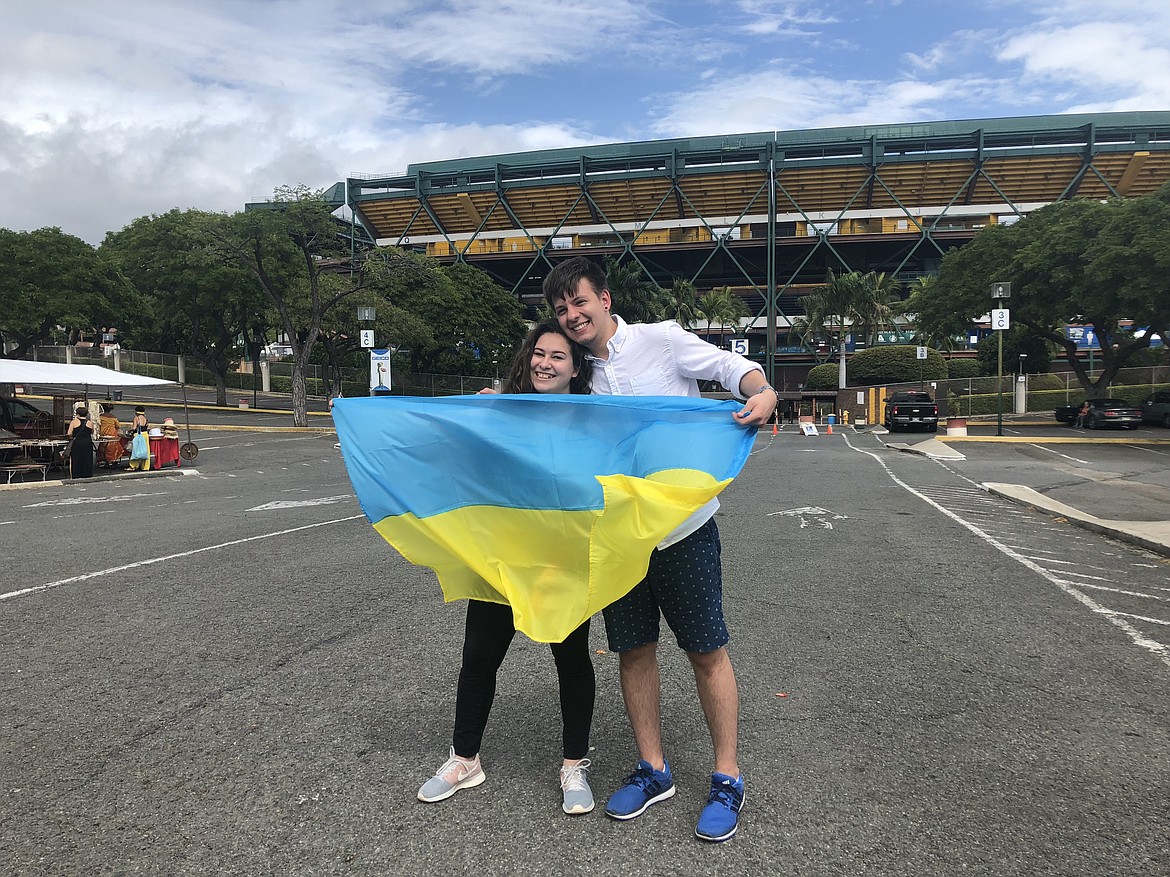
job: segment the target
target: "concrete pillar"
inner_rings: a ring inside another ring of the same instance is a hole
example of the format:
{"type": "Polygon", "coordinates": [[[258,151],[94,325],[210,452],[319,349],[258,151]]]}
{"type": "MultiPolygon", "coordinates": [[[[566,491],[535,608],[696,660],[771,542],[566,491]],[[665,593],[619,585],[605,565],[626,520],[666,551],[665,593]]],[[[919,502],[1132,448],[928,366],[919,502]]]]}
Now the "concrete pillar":
{"type": "Polygon", "coordinates": [[[117,371],[121,371],[121,362],[120,349],[115,347],[113,350],[113,368],[117,371]]]}
{"type": "Polygon", "coordinates": [[[186,384],[185,375],[185,358],[182,354],[177,357],[178,382],[182,384],[186,384]]]}
{"type": "Polygon", "coordinates": [[[1021,374],[1017,376],[1015,384],[1014,409],[1014,414],[1022,414],[1026,413],[1027,393],[1027,374],[1021,374]]]}
{"type": "Polygon", "coordinates": [[[261,374],[261,390],[266,393],[271,393],[271,380],[269,364],[268,360],[261,360],[260,364],[261,374]]]}
{"type": "Polygon", "coordinates": [[[66,344],[65,346],[66,360],[66,364],[73,364],[73,349],[72,345],[66,344]]]}

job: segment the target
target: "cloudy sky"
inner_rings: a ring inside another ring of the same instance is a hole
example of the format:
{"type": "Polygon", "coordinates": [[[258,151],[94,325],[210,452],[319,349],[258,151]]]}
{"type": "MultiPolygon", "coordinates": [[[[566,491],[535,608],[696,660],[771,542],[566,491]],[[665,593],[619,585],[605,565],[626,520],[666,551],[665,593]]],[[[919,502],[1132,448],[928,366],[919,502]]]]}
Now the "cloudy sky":
{"type": "Polygon", "coordinates": [[[594,143],[834,126],[1077,112],[1170,109],[1170,4],[1140,0],[647,0],[384,0],[367,3],[328,0],[0,0],[0,227],[23,230],[53,225],[94,243],[140,216],[180,207],[232,211],[286,183],[323,188],[352,173],[399,173],[411,162],[594,143]]]}

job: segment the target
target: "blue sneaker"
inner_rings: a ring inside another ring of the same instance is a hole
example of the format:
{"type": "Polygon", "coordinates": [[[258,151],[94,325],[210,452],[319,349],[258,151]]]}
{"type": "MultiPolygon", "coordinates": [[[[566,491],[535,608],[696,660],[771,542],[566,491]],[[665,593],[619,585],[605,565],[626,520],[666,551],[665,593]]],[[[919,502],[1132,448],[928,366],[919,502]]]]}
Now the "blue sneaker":
{"type": "Polygon", "coordinates": [[[718,842],[727,840],[734,836],[737,830],[738,816],[745,798],[744,782],[742,776],[735,778],[715,771],[712,775],[711,791],[706,805],[701,812],[696,829],[696,837],[704,841],[718,842]]]}
{"type": "Polygon", "coordinates": [[[609,798],[606,808],[606,815],[619,820],[630,820],[640,815],[651,805],[672,797],[676,791],[668,763],[664,761],[664,770],[658,771],[644,760],[639,760],[637,769],[626,778],[622,786],[609,798]]]}

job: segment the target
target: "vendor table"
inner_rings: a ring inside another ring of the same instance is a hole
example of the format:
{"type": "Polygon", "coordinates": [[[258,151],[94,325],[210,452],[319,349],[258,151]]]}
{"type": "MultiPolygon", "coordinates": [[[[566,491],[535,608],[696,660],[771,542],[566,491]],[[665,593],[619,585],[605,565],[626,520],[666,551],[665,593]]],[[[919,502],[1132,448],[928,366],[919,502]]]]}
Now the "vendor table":
{"type": "Polygon", "coordinates": [[[174,463],[177,467],[181,466],[179,447],[179,442],[177,438],[171,438],[155,436],[149,436],[150,451],[153,458],[152,463],[152,468],[161,468],[168,463],[174,463]]]}
{"type": "Polygon", "coordinates": [[[95,439],[97,463],[98,466],[107,465],[112,466],[129,455],[129,440],[118,436],[102,436],[95,439]]]}
{"type": "Polygon", "coordinates": [[[39,462],[46,462],[52,466],[63,466],[63,452],[71,445],[71,440],[67,438],[42,438],[40,439],[27,439],[21,442],[24,455],[39,462]]]}

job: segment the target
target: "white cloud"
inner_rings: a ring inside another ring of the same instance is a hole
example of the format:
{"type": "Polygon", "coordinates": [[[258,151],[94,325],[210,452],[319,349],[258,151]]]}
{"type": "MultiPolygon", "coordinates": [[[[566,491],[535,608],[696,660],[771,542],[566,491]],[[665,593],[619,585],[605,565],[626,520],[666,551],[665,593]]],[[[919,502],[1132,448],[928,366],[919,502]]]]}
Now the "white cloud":
{"type": "Polygon", "coordinates": [[[679,137],[760,131],[889,123],[890,119],[913,120],[935,118],[949,99],[972,88],[972,83],[951,81],[931,82],[900,80],[888,83],[874,80],[840,80],[781,72],[767,72],[750,76],[736,76],[704,84],[703,88],[675,98],[655,124],[655,131],[661,137],[679,137]]]}
{"type": "Polygon", "coordinates": [[[402,59],[415,64],[496,74],[531,72],[535,68],[563,64],[568,58],[587,64],[607,64],[607,54],[624,49],[647,16],[640,5],[621,0],[599,3],[586,0],[560,0],[554,5],[544,0],[470,0],[464,3],[438,5],[426,12],[406,17],[394,27],[395,43],[385,48],[402,59]]]}
{"type": "Polygon", "coordinates": [[[1048,81],[1075,88],[1079,94],[1089,87],[1093,92],[1116,95],[1115,99],[1098,100],[1090,103],[1100,109],[1115,107],[1117,103],[1143,106],[1148,109],[1170,106],[1170,48],[1166,43],[1166,31],[1151,32],[1148,27],[1120,22],[1089,22],[1081,24],[1036,30],[1010,38],[998,55],[1003,61],[1022,63],[1025,78],[1048,81]]]}
{"type": "Polygon", "coordinates": [[[52,4],[7,3],[0,41],[0,227],[58,226],[92,241],[144,214],[181,206],[230,211],[284,183],[327,186],[351,172],[402,172],[410,162],[657,137],[1103,109],[1154,109],[1170,106],[1170,5],[1126,0],[975,0],[959,9],[937,3],[926,16],[916,3],[832,0],[685,0],[387,0],[365,5],[346,0],[91,0],[54,11],[52,4]]]}

